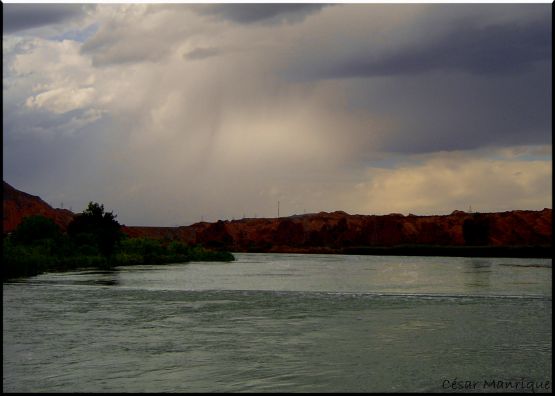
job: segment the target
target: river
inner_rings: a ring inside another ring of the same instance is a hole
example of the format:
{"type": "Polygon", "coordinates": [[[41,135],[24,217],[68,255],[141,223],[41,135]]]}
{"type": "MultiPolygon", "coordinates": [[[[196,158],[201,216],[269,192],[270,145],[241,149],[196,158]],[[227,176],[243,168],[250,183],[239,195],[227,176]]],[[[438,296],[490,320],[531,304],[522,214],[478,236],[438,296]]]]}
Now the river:
{"type": "Polygon", "coordinates": [[[197,263],[123,267],[110,271],[89,270],[45,274],[3,284],[3,392],[436,392],[468,390],[478,391],[497,390],[492,384],[551,392],[552,328],[552,259],[535,259],[266,254],[235,254],[237,261],[229,263],[197,263]]]}

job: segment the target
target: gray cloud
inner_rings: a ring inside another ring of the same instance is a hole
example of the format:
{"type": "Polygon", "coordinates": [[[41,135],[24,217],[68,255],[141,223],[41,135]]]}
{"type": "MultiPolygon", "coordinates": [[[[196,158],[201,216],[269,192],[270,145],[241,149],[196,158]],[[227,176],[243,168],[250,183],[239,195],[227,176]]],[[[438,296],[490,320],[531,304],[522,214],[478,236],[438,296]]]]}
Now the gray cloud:
{"type": "Polygon", "coordinates": [[[199,60],[219,55],[221,52],[221,50],[217,48],[194,48],[196,49],[190,51],[185,54],[184,53],[184,58],[188,60],[199,60]]]}
{"type": "Polygon", "coordinates": [[[129,27],[127,30],[123,29],[113,21],[107,21],[96,34],[85,42],[80,49],[81,53],[91,55],[94,66],[97,66],[132,63],[146,61],[155,62],[159,60],[169,52],[168,46],[160,43],[158,38],[133,26],[129,27]]]}
{"type": "Polygon", "coordinates": [[[551,154],[532,161],[499,155],[535,144],[543,150],[551,145],[551,60],[544,55],[547,7],[452,7],[356,4],[330,7],[298,23],[286,23],[306,16],[307,9],[269,8],[262,13],[221,5],[121,6],[101,5],[82,22],[99,26],[84,45],[73,41],[58,41],[41,29],[32,30],[35,37],[8,36],[4,40],[4,167],[6,181],[56,204],[62,201],[80,211],[90,199],[103,203],[129,225],[172,225],[242,216],[273,216],[278,198],[284,214],[338,210],[356,213],[453,210],[470,199],[491,210],[542,207],[548,193],[543,186],[550,175],[551,154]],[[355,64],[360,59],[371,63],[374,75],[360,73],[355,64]],[[332,69],[340,76],[357,78],[322,78],[332,69]],[[307,78],[300,82],[294,78],[304,71],[307,78]],[[476,58],[492,55],[491,63],[476,58]]]}
{"type": "Polygon", "coordinates": [[[95,66],[121,65],[144,62],[158,63],[173,52],[179,44],[189,39],[196,31],[203,28],[196,20],[201,19],[191,14],[186,6],[177,4],[163,5],[159,4],[143,5],[134,5],[129,13],[125,6],[105,4],[100,7],[105,16],[101,21],[98,31],[81,46],[81,53],[90,56],[95,66]]]}
{"type": "Polygon", "coordinates": [[[218,17],[222,19],[241,24],[268,23],[294,23],[303,21],[309,15],[319,11],[327,5],[323,4],[298,4],[276,3],[274,4],[226,4],[194,6],[194,10],[202,15],[210,15],[218,17]]]}
{"type": "Polygon", "coordinates": [[[488,146],[495,147],[528,144],[551,144],[551,65],[540,65],[525,73],[477,79],[471,75],[447,75],[435,74],[365,81],[353,80],[352,102],[374,115],[391,121],[391,127],[380,135],[381,148],[386,151],[405,153],[423,153],[444,150],[470,150],[488,146]]]}
{"type": "Polygon", "coordinates": [[[81,49],[83,54],[90,54],[92,57],[93,66],[101,66],[122,64],[128,64],[140,62],[156,62],[168,54],[169,49],[158,45],[145,37],[145,45],[150,45],[151,50],[149,50],[138,41],[131,45],[125,46],[115,45],[97,46],[94,42],[89,41],[84,44],[81,49]]]}
{"type": "Polygon", "coordinates": [[[291,81],[308,84],[334,83],[344,87],[350,105],[351,111],[360,111],[388,126],[379,131],[372,127],[357,137],[361,150],[352,156],[365,163],[364,151],[380,150],[399,153],[428,153],[444,150],[472,150],[481,147],[497,147],[526,144],[551,144],[551,17],[546,7],[476,7],[472,6],[450,7],[441,6],[388,8],[355,6],[342,8],[343,18],[350,17],[352,30],[322,29],[322,35],[305,36],[304,45],[295,49],[291,62],[284,66],[284,75],[291,81]],[[404,10],[414,11],[403,25],[390,28],[382,26],[404,10]],[[358,11],[356,20],[352,13],[358,11]]]}
{"type": "Polygon", "coordinates": [[[48,25],[61,23],[83,15],[85,7],[91,7],[91,5],[66,4],[62,5],[58,4],[3,4],[3,33],[8,34],[32,28],[42,27],[48,25]]]}
{"type": "Polygon", "coordinates": [[[551,59],[551,23],[548,17],[525,25],[513,24],[495,25],[484,27],[462,26],[430,42],[423,43],[422,47],[398,48],[394,53],[375,56],[371,54],[360,54],[353,58],[340,61],[323,72],[324,76],[333,78],[387,76],[415,74],[437,70],[449,70],[462,71],[475,74],[521,73],[535,62],[551,59]]]}
{"type": "MultiPolygon", "coordinates": [[[[110,139],[109,132],[110,128],[108,120],[85,126],[76,133],[70,134],[64,125],[80,115],[80,111],[75,111],[61,115],[55,116],[46,112],[29,112],[19,111],[11,103],[7,103],[8,109],[3,120],[3,166],[5,181],[10,180],[21,189],[38,195],[53,205],[58,206],[63,201],[68,209],[71,205],[73,210],[82,210],[88,202],[86,197],[82,193],[94,185],[100,186],[99,159],[106,148],[105,142],[110,139]]],[[[92,197],[97,193],[91,189],[85,193],[92,197]]]]}

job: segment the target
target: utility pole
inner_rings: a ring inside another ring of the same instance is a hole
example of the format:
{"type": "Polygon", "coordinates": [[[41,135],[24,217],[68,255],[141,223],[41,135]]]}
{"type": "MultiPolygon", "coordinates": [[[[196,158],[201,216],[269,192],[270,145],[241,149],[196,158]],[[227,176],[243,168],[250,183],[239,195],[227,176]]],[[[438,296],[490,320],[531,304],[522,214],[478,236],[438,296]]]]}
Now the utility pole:
{"type": "Polygon", "coordinates": [[[279,213],[280,207],[280,202],[278,199],[277,212],[277,216],[279,219],[280,215],[279,213]]]}

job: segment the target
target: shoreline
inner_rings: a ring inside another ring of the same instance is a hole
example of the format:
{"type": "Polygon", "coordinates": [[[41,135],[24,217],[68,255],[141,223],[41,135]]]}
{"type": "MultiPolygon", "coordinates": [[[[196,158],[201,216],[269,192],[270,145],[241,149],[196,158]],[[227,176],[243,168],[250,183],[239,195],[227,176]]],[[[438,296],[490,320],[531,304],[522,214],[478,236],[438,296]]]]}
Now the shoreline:
{"type": "Polygon", "coordinates": [[[275,246],[270,249],[235,249],[231,248],[231,251],[239,253],[272,253],[295,254],[332,254],[355,255],[396,256],[467,257],[482,257],[487,258],[491,257],[504,258],[553,258],[553,252],[552,246],[545,245],[541,246],[446,246],[424,245],[397,245],[395,246],[359,246],[339,248],[320,247],[300,248],[284,246],[275,246]]]}

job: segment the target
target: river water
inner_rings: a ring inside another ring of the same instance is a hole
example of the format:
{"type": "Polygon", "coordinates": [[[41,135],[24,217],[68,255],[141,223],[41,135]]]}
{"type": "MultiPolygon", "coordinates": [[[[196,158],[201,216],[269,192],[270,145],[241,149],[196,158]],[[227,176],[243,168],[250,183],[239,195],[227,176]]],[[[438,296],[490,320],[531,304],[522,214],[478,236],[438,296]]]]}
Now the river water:
{"type": "Polygon", "coordinates": [[[361,256],[284,254],[235,254],[237,261],[230,263],[199,263],[122,267],[110,272],[90,270],[62,273],[51,273],[3,284],[3,390],[9,392],[311,392],[430,392],[459,391],[458,384],[475,383],[473,391],[491,391],[491,381],[510,381],[529,388],[533,381],[536,392],[550,391],[552,350],[552,259],[361,256]]]}

